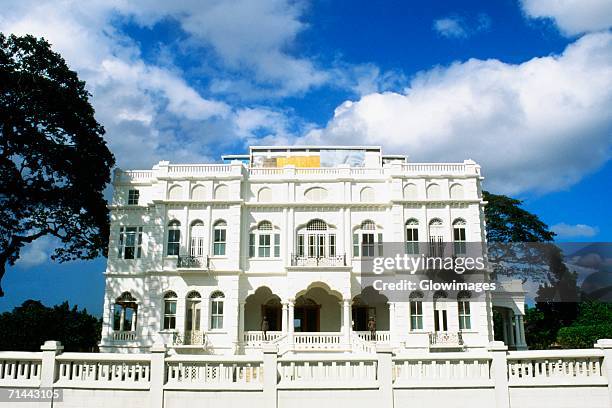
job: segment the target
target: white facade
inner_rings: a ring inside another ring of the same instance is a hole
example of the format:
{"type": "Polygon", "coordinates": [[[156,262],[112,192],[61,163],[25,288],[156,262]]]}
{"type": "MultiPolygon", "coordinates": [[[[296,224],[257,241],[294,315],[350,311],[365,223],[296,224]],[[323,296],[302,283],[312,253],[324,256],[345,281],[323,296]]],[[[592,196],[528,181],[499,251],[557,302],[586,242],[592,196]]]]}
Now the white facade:
{"type": "Polygon", "coordinates": [[[431,296],[415,297],[414,303],[391,301],[371,288],[362,289],[362,260],[368,255],[377,256],[381,243],[431,240],[485,242],[480,166],[468,159],[462,163],[413,164],[395,156],[384,156],[377,147],[305,147],[295,148],[252,147],[249,156],[232,156],[246,161],[233,160],[228,164],[172,164],[162,161],[151,170],[119,171],[115,173],[101,351],[135,352],[145,351],[158,342],[185,353],[240,354],[260,349],[264,342],[276,344],[281,351],[295,352],[303,350],[374,351],[375,344],[387,344],[397,351],[421,350],[483,350],[493,339],[493,306],[502,308],[504,337],[510,348],[526,348],[522,324],[523,302],[520,285],[487,295],[484,301],[473,301],[467,307],[454,299],[441,306],[431,296]],[[360,162],[330,166],[317,157],[342,156],[344,151],[354,153],[360,162]],[[367,334],[367,320],[376,317],[376,339],[367,334]],[[267,318],[268,331],[265,340],[261,328],[264,314],[267,318]],[[291,159],[276,159],[276,167],[267,167],[270,158],[283,156],[291,159]],[[319,167],[300,167],[319,160],[319,167]],[[458,236],[454,229],[463,229],[458,236]]]}

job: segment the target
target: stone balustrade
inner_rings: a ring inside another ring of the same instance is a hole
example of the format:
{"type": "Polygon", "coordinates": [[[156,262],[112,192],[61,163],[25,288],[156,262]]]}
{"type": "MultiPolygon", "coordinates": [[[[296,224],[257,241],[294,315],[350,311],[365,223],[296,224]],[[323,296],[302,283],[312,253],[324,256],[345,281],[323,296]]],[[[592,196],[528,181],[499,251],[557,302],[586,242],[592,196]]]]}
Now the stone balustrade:
{"type": "MultiPolygon", "coordinates": [[[[408,401],[416,406],[433,407],[442,405],[505,408],[555,406],[594,408],[610,407],[612,400],[612,340],[600,340],[592,350],[508,351],[502,342],[492,342],[488,348],[479,351],[435,353],[401,352],[395,355],[388,345],[375,345],[375,353],[307,353],[279,355],[277,344],[264,343],[261,354],[226,356],[170,353],[163,345],[153,345],[150,353],[130,354],[95,353],[62,353],[61,345],[56,342],[46,342],[41,352],[0,352],[0,393],[6,396],[11,389],[36,389],[42,387],[59,391],[61,401],[37,401],[36,407],[69,406],[121,406],[156,408],[182,406],[197,399],[199,405],[247,406],[257,408],[305,406],[303,402],[324,394],[326,398],[317,398],[317,408],[335,407],[345,404],[355,407],[368,407],[375,403],[382,407],[401,407],[408,401]]],[[[340,344],[340,338],[330,334],[322,334],[332,345],[340,344]]],[[[301,344],[308,344],[308,337],[295,333],[301,344]]]]}

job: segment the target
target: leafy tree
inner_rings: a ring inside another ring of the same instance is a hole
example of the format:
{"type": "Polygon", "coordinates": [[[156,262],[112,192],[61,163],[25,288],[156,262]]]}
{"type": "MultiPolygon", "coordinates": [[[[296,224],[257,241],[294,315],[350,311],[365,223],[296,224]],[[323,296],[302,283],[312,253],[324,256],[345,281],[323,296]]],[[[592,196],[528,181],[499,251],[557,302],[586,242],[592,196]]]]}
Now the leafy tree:
{"type": "Polygon", "coordinates": [[[483,192],[483,199],[488,202],[485,211],[489,259],[496,274],[520,278],[524,281],[530,279],[541,283],[535,301],[535,308],[526,309],[525,324],[526,339],[531,348],[548,348],[556,341],[558,332],[561,327],[570,325],[576,318],[579,295],[575,274],[569,271],[563,261],[562,250],[552,243],[555,235],[539,217],[521,208],[522,201],[505,196],[483,192]]]}
{"type": "Polygon", "coordinates": [[[557,336],[557,343],[565,348],[591,348],[595,342],[599,339],[612,337],[612,304],[596,301],[585,301],[580,304],[577,318],[570,326],[559,328],[557,336]]]}
{"type": "Polygon", "coordinates": [[[12,312],[5,312],[0,315],[0,350],[35,351],[39,351],[42,344],[47,340],[57,340],[61,341],[66,351],[81,351],[86,352],[97,351],[97,345],[100,339],[101,329],[101,319],[89,314],[86,309],[79,311],[76,305],[70,309],[68,301],[50,308],[35,300],[27,300],[21,306],[14,308],[12,312]]]}
{"type": "Polygon", "coordinates": [[[12,265],[18,260],[23,247],[44,236],[53,236],[59,244],[51,258],[60,262],[77,259],[92,259],[106,252],[108,237],[108,212],[102,192],[110,179],[110,170],[114,164],[114,158],[103,139],[104,129],[94,118],[94,110],[89,102],[89,94],[75,72],[70,70],[61,56],[53,51],[47,41],[30,36],[18,37],[0,35],[0,281],[7,265],[12,265]]]}

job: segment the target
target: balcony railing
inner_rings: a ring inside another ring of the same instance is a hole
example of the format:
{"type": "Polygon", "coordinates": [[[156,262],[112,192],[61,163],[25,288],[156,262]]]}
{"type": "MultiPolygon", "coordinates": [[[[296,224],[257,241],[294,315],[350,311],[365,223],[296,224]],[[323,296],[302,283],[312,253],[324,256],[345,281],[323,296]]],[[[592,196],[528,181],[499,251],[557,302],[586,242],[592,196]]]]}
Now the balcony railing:
{"type": "Polygon", "coordinates": [[[112,333],[112,337],[113,341],[132,341],[136,340],[136,333],[133,331],[115,331],[112,333]]]}
{"type": "Polygon", "coordinates": [[[177,268],[185,268],[204,269],[208,270],[210,265],[209,257],[207,256],[198,257],[190,255],[179,255],[177,261],[177,268]]]}
{"type": "Polygon", "coordinates": [[[463,347],[464,343],[462,337],[462,332],[434,332],[429,334],[429,340],[430,348],[458,348],[463,347]]]}
{"type": "Polygon", "coordinates": [[[182,340],[182,344],[187,345],[205,345],[205,335],[203,331],[200,330],[196,331],[185,331],[183,339],[178,338],[175,343],[180,344],[182,340]]]}
{"type": "Polygon", "coordinates": [[[316,267],[339,266],[346,266],[346,255],[329,256],[325,257],[314,257],[298,256],[292,253],[291,258],[291,266],[311,266],[316,267]]]}

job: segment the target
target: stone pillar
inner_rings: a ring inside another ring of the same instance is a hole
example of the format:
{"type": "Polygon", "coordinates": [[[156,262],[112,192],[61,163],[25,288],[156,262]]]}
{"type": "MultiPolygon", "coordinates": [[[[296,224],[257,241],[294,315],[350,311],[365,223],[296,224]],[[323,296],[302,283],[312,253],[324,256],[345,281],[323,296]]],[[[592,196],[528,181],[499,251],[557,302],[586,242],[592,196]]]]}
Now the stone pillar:
{"type": "Polygon", "coordinates": [[[165,365],[166,347],[165,345],[156,343],[150,348],[150,389],[149,393],[150,397],[150,408],[163,408],[164,402],[164,394],[163,387],[165,379],[165,365]]]}
{"type": "Polygon", "coordinates": [[[602,349],[604,355],[602,371],[606,373],[606,377],[608,381],[608,391],[610,406],[612,406],[612,339],[601,339],[596,342],[594,346],[596,348],[602,349]]]}
{"type": "Polygon", "coordinates": [[[282,333],[286,334],[288,330],[288,308],[289,306],[287,302],[283,302],[282,305],[281,329],[282,333]]]}
{"type": "Polygon", "coordinates": [[[526,349],[523,339],[522,328],[523,323],[522,322],[522,315],[515,313],[514,317],[514,321],[515,327],[514,325],[515,341],[515,346],[517,350],[522,350],[526,349]]]}
{"type": "Polygon", "coordinates": [[[53,388],[57,374],[56,356],[62,353],[63,349],[62,342],[50,340],[44,343],[41,347],[42,354],[41,369],[41,381],[40,388],[53,388]]]}
{"type": "Polygon", "coordinates": [[[524,315],[520,315],[519,317],[520,327],[520,333],[521,345],[523,349],[528,349],[525,336],[524,319],[524,315]]]}
{"type": "Polygon", "coordinates": [[[497,341],[489,342],[488,350],[492,353],[491,377],[494,379],[495,401],[495,408],[510,408],[509,397],[509,393],[507,367],[507,353],[508,347],[501,342],[497,341]]]}
{"type": "Polygon", "coordinates": [[[294,343],[293,332],[294,334],[294,299],[290,299],[288,302],[288,326],[287,324],[288,332],[288,343],[291,345],[295,344],[294,343]]]}
{"type": "Polygon", "coordinates": [[[508,347],[513,347],[515,346],[514,333],[512,322],[513,322],[512,316],[510,315],[511,311],[507,311],[506,313],[508,326],[508,338],[509,342],[508,343],[508,347]]]}
{"type": "Polygon", "coordinates": [[[390,343],[394,345],[397,343],[397,337],[396,339],[397,334],[396,325],[396,315],[395,317],[396,309],[396,304],[395,302],[391,302],[390,304],[389,302],[389,325],[390,339],[390,343]]]}
{"type": "Polygon", "coordinates": [[[380,392],[377,406],[378,405],[382,407],[394,407],[393,385],[392,370],[393,372],[392,361],[392,347],[389,345],[376,345],[377,361],[377,376],[379,384],[379,390],[380,392]]]}
{"type": "Polygon", "coordinates": [[[119,331],[124,331],[125,312],[125,308],[122,304],[121,309],[120,316],[120,320],[119,331]]]}
{"type": "Polygon", "coordinates": [[[504,310],[501,314],[502,320],[502,328],[503,340],[507,347],[508,345],[509,347],[508,330],[508,326],[507,315],[505,311],[504,310]]]}
{"type": "Polygon", "coordinates": [[[264,402],[263,406],[272,408],[276,408],[278,403],[277,392],[278,379],[277,374],[277,365],[278,349],[276,344],[264,343],[263,346],[263,372],[264,376],[263,383],[264,402]]]}
{"type": "Polygon", "coordinates": [[[343,325],[342,330],[344,339],[344,343],[349,347],[351,342],[350,338],[351,332],[351,299],[342,299],[343,313],[343,317],[342,321],[343,325]]]}
{"type": "Polygon", "coordinates": [[[244,341],[245,315],[245,301],[239,301],[239,311],[238,332],[238,338],[237,340],[238,344],[242,345],[244,341]]]}

